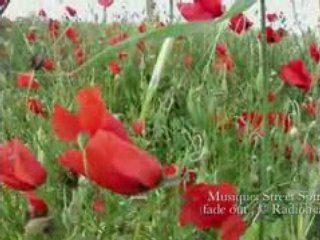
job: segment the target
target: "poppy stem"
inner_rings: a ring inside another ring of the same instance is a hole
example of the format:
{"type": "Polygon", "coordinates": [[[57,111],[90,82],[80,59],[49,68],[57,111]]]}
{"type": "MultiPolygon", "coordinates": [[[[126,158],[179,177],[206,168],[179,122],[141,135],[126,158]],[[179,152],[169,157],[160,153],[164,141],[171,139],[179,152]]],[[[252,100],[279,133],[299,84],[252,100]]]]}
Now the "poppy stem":
{"type": "MultiPolygon", "coordinates": [[[[265,0],[260,0],[261,24],[262,39],[261,43],[260,62],[261,66],[260,67],[262,76],[262,86],[261,84],[262,89],[258,89],[258,91],[261,91],[263,111],[263,130],[268,133],[267,129],[267,125],[268,103],[266,97],[268,89],[267,56],[266,28],[266,5],[265,0]]],[[[260,183],[260,190],[262,193],[264,189],[263,189],[267,182],[267,177],[265,171],[266,171],[268,155],[267,147],[268,141],[268,136],[264,137],[262,146],[263,150],[263,154],[260,163],[259,171],[260,183]]],[[[262,240],[264,239],[265,226],[264,223],[263,214],[262,216],[259,228],[259,239],[262,240]]]]}

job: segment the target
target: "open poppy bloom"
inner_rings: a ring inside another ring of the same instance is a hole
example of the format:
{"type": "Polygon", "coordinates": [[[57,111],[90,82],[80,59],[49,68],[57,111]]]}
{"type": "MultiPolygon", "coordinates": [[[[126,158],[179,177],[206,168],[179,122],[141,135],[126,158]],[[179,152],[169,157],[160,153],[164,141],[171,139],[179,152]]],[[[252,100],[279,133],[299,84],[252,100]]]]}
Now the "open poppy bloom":
{"type": "Polygon", "coordinates": [[[47,117],[48,115],[48,114],[45,109],[40,99],[33,97],[28,97],[26,104],[29,110],[35,114],[37,115],[41,115],[43,117],[47,117]]]}
{"type": "Polygon", "coordinates": [[[120,65],[115,61],[111,61],[108,65],[108,68],[111,74],[114,75],[119,75],[121,73],[122,69],[120,65]]]}
{"type": "Polygon", "coordinates": [[[78,135],[82,132],[89,134],[91,137],[99,130],[111,131],[112,132],[122,139],[126,141],[131,142],[122,123],[117,119],[107,110],[104,102],[101,96],[100,88],[96,87],[90,87],[79,90],[76,96],[76,101],[79,106],[79,110],[74,114],[69,111],[58,104],[54,105],[53,117],[52,121],[54,131],[61,140],[66,141],[75,141],[78,135]]]}
{"type": "Polygon", "coordinates": [[[55,70],[55,65],[53,60],[49,58],[44,58],[42,64],[42,68],[46,71],[51,71],[55,70]]]}
{"type": "Polygon", "coordinates": [[[21,191],[30,191],[34,190],[45,182],[47,174],[45,169],[42,166],[37,160],[31,151],[18,139],[13,139],[0,146],[0,182],[13,189],[21,191]]]}
{"type": "Polygon", "coordinates": [[[216,185],[212,185],[205,183],[201,183],[190,186],[183,195],[184,203],[181,209],[179,220],[182,227],[188,224],[192,224],[199,230],[203,230],[212,228],[214,229],[221,230],[223,239],[225,240],[234,239],[239,239],[244,232],[246,227],[244,222],[240,216],[234,210],[237,205],[237,193],[235,187],[228,183],[224,183],[216,185]]]}
{"type": "Polygon", "coordinates": [[[188,21],[201,21],[212,20],[223,15],[225,9],[223,5],[221,0],[194,0],[194,3],[178,3],[177,7],[184,18],[188,21]]]}
{"type": "Polygon", "coordinates": [[[65,30],[65,34],[70,41],[75,44],[77,44],[79,42],[79,38],[77,33],[75,29],[76,28],[70,27],[69,27],[65,30]]]}
{"type": "Polygon", "coordinates": [[[55,132],[61,140],[68,141],[75,141],[79,133],[84,132],[90,136],[84,150],[85,154],[81,151],[73,149],[65,151],[59,159],[60,164],[71,171],[86,177],[100,186],[108,189],[116,193],[127,195],[132,195],[140,193],[156,187],[162,178],[162,166],[155,158],[133,144],[121,122],[107,111],[98,87],[89,87],[78,91],[76,99],[80,109],[74,114],[65,109],[59,105],[55,105],[53,116],[53,127],[55,132]]]}
{"type": "Polygon", "coordinates": [[[48,208],[47,204],[44,199],[43,199],[40,197],[34,192],[25,192],[24,195],[28,202],[28,214],[31,220],[32,219],[40,217],[44,217],[47,216],[48,212],[48,208]]]}
{"type": "Polygon", "coordinates": [[[253,24],[243,13],[240,13],[234,16],[230,19],[229,28],[233,31],[238,34],[241,34],[247,31],[251,28],[253,24]]]}
{"type": "Polygon", "coordinates": [[[272,23],[278,20],[278,15],[275,13],[268,13],[267,15],[266,13],[266,17],[268,21],[268,22],[272,23]]]}
{"type": "MultiPolygon", "coordinates": [[[[281,28],[277,30],[274,30],[272,27],[268,26],[270,27],[266,27],[266,32],[265,34],[266,38],[266,42],[270,44],[279,43],[281,41],[285,34],[285,31],[281,28]]],[[[258,38],[260,39],[262,38],[262,34],[260,33],[259,32],[258,38]]]]}
{"type": "Polygon", "coordinates": [[[162,178],[162,168],[160,163],[155,158],[131,143],[123,140],[110,131],[99,130],[88,142],[85,149],[85,155],[82,155],[82,152],[77,150],[70,150],[65,152],[59,159],[60,164],[74,172],[85,176],[98,185],[119,194],[129,195],[133,195],[141,193],[156,187],[162,178]]]}
{"type": "Polygon", "coordinates": [[[293,59],[295,60],[291,60],[288,64],[286,64],[281,67],[281,72],[280,76],[284,83],[298,88],[303,90],[303,91],[307,92],[310,90],[312,83],[312,77],[304,63],[301,59],[293,59]]]}
{"type": "Polygon", "coordinates": [[[16,83],[18,88],[23,88],[27,89],[29,88],[33,90],[36,90],[40,88],[40,84],[34,77],[34,73],[32,72],[25,72],[23,73],[22,73],[17,76],[16,83]]]}

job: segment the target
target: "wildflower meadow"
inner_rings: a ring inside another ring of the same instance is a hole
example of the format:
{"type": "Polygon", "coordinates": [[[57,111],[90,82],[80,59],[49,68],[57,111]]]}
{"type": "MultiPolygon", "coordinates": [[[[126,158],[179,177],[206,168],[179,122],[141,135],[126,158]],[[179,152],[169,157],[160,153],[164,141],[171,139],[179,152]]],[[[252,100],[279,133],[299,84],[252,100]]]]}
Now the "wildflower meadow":
{"type": "MultiPolygon", "coordinates": [[[[168,22],[149,16],[139,23],[118,21],[88,22],[79,20],[77,6],[64,5],[64,19],[51,18],[46,9],[34,9],[37,14],[32,17],[10,20],[3,16],[14,0],[0,0],[0,240],[24,240],[51,239],[74,240],[320,240],[320,167],[319,162],[320,130],[319,87],[320,67],[320,44],[316,28],[303,29],[298,33],[290,31],[286,24],[286,16],[282,11],[270,12],[266,0],[236,0],[232,6],[226,7],[223,0],[170,1],[170,6],[178,11],[184,21],[174,21],[172,9],[168,22]],[[254,6],[258,6],[257,21],[253,21],[246,13],[254,6]]],[[[94,0],[105,14],[116,4],[118,0],[94,0]]],[[[295,27],[300,30],[298,20],[295,27]]]]}

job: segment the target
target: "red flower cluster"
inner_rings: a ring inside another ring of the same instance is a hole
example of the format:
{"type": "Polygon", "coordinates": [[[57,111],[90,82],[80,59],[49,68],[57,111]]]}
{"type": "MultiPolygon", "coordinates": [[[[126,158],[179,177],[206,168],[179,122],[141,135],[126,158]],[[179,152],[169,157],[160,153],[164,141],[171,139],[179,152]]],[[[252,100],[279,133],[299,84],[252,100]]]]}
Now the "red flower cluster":
{"type": "MultiPolygon", "coordinates": [[[[263,116],[261,113],[255,112],[244,112],[238,119],[238,133],[240,138],[242,139],[245,134],[245,133],[249,133],[254,137],[259,137],[264,135],[264,133],[262,129],[263,121],[263,116]]],[[[284,133],[288,133],[291,128],[292,128],[293,124],[290,118],[285,114],[281,112],[270,112],[267,116],[268,125],[270,126],[274,126],[278,127],[282,129],[284,133]]]]}

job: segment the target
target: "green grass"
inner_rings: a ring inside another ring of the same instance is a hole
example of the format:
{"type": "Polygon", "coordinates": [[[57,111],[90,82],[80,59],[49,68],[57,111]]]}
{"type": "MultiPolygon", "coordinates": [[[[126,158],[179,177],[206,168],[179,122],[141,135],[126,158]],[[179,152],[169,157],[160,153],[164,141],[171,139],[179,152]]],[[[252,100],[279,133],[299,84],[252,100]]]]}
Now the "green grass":
{"type": "MultiPolygon", "coordinates": [[[[313,193],[318,192],[319,170],[318,163],[310,164],[307,158],[300,156],[301,144],[297,136],[285,135],[278,129],[269,129],[269,137],[253,145],[250,139],[239,142],[236,129],[219,131],[213,119],[213,114],[224,112],[231,116],[234,122],[245,111],[281,111],[290,115],[299,133],[299,137],[318,147],[318,124],[311,128],[313,120],[302,112],[300,104],[309,97],[317,100],[319,85],[315,85],[311,93],[307,95],[297,89],[285,87],[275,103],[265,105],[265,91],[278,89],[281,85],[279,74],[281,65],[294,58],[304,58],[310,71],[316,73],[319,67],[308,56],[308,44],[298,48],[297,40],[309,43],[316,40],[312,32],[299,37],[288,35],[281,43],[267,46],[267,65],[268,89],[261,89],[259,70],[261,66],[257,33],[253,30],[240,37],[234,35],[225,27],[221,30],[218,26],[205,25],[193,35],[188,35],[185,41],[175,44],[166,61],[159,85],[146,111],[146,136],[136,138],[130,128],[130,122],[139,117],[145,98],[151,76],[162,42],[162,37],[169,35],[180,35],[192,26],[172,26],[167,30],[151,30],[143,36],[139,35],[132,26],[121,26],[134,38],[115,48],[107,48],[106,27],[81,24],[75,25],[81,36],[89,61],[80,69],[73,63],[72,46],[63,36],[55,46],[46,39],[38,41],[34,46],[29,46],[23,36],[30,26],[15,24],[5,37],[9,42],[6,48],[10,57],[3,62],[4,70],[0,75],[0,142],[17,137],[27,144],[48,170],[48,181],[37,191],[48,203],[53,220],[54,230],[51,236],[28,236],[24,234],[26,203],[19,193],[0,186],[0,239],[8,240],[25,239],[114,239],[118,240],[167,239],[219,239],[214,231],[198,232],[191,226],[182,228],[178,226],[178,218],[181,202],[180,192],[174,188],[160,188],[145,194],[146,200],[131,199],[100,189],[106,201],[106,213],[98,215],[92,211],[91,204],[97,188],[87,181],[81,181],[78,188],[72,188],[67,183],[64,170],[57,164],[57,157],[68,147],[59,141],[53,133],[50,121],[33,114],[25,107],[26,96],[39,96],[50,115],[56,102],[75,110],[74,96],[78,89],[91,85],[100,85],[103,97],[111,112],[118,114],[137,144],[158,158],[163,165],[171,163],[195,169],[198,174],[198,182],[220,183],[227,181],[237,186],[240,194],[258,194],[262,191],[270,191],[274,194],[284,194],[290,191],[301,190],[313,193]],[[36,77],[43,85],[38,92],[26,91],[16,88],[15,81],[17,74],[30,69],[30,59],[36,52],[54,58],[58,68],[52,73],[36,72],[36,77]],[[215,60],[214,50],[217,42],[222,42],[227,44],[235,62],[235,71],[229,75],[212,71],[210,59],[215,60]],[[123,71],[118,79],[109,74],[107,63],[116,57],[117,49],[126,48],[130,57],[122,63],[123,71]],[[143,56],[145,65],[141,68],[137,63],[137,52],[134,44],[142,37],[147,37],[148,49],[143,56]],[[183,64],[184,53],[191,53],[193,57],[193,69],[188,71],[183,64]],[[283,151],[286,143],[294,145],[292,160],[286,160],[283,151]],[[65,48],[66,53],[64,57],[56,53],[59,47],[65,48]],[[270,138],[278,145],[282,152],[275,152],[270,138]],[[78,71],[75,76],[67,75],[72,70],[78,71]],[[260,176],[261,170],[264,179],[262,184],[260,176]]],[[[263,239],[319,239],[319,219],[308,215],[284,215],[268,214],[264,218],[263,239]]],[[[243,239],[258,239],[260,222],[253,213],[245,216],[248,227],[243,239]]],[[[46,36],[46,25],[35,22],[38,34],[46,36]]],[[[251,202],[251,211],[255,212],[256,203],[251,202]]]]}

